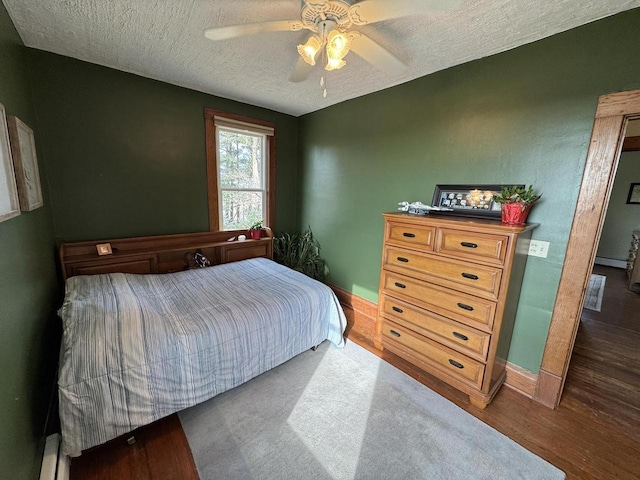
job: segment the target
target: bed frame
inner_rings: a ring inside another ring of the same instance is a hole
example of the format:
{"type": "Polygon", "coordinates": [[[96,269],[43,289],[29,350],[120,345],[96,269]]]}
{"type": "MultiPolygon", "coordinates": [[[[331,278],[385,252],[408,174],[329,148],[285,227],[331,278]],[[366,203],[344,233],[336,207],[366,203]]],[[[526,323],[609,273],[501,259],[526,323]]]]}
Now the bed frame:
{"type": "Polygon", "coordinates": [[[75,275],[90,275],[116,272],[141,274],[160,273],[170,273],[189,269],[188,254],[198,252],[206,256],[212,265],[220,264],[258,257],[273,258],[273,234],[270,228],[262,230],[262,237],[257,240],[247,239],[243,241],[237,241],[238,235],[248,235],[248,231],[230,231],[139,237],[84,242],[64,243],[60,246],[59,255],[64,280],[75,275]],[[113,253],[105,255],[98,255],[98,245],[108,244],[113,253]],[[228,241],[233,236],[236,240],[228,241]]]}

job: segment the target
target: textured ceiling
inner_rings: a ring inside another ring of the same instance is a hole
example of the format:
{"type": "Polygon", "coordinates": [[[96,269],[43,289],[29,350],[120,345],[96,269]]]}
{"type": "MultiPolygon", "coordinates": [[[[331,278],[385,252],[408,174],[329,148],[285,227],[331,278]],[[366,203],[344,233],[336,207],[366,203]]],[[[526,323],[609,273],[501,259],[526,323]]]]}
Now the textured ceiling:
{"type": "Polygon", "coordinates": [[[319,80],[323,71],[318,64],[308,79],[300,83],[290,83],[287,79],[298,58],[295,45],[306,42],[308,31],[263,33],[253,36],[213,42],[203,37],[205,28],[267,21],[299,19],[301,0],[2,0],[25,44],[29,47],[48,51],[220,96],[298,116],[353,98],[384,89],[452,66],[507,50],[640,5],[640,0],[461,0],[449,11],[431,11],[425,7],[424,13],[357,28],[400,58],[409,67],[403,74],[393,77],[379,71],[351,52],[346,58],[347,64],[343,69],[327,73],[328,97],[322,98],[319,80]]]}

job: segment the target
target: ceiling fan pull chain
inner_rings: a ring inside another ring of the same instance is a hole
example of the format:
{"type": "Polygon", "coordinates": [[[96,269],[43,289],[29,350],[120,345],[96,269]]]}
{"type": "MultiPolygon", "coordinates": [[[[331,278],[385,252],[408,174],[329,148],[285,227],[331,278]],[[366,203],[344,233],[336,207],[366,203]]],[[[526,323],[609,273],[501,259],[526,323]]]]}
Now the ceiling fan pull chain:
{"type": "MultiPolygon", "coordinates": [[[[326,81],[324,73],[323,73],[320,80],[320,86],[321,84],[323,98],[327,98],[327,94],[326,81]]],[[[323,43],[323,47],[326,45],[326,35],[325,28],[326,26],[323,22],[323,31],[322,35],[323,43]]],[[[327,60],[326,59],[326,48],[323,48],[322,51],[322,61],[323,65],[325,65],[327,60]]]]}

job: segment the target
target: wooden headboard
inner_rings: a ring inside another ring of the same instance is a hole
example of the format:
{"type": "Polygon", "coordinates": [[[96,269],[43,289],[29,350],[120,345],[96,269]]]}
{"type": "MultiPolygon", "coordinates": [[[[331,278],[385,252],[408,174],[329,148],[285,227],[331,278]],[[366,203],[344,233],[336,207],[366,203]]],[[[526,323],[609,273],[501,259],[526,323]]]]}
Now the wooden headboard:
{"type": "Polygon", "coordinates": [[[70,243],[62,243],[59,252],[62,271],[64,279],[78,275],[88,275],[119,272],[140,274],[177,272],[188,268],[187,253],[201,251],[213,265],[258,257],[273,258],[273,235],[270,228],[262,231],[262,237],[257,240],[248,239],[241,241],[237,240],[238,235],[248,235],[248,231],[228,231],[141,237],[70,243]],[[108,244],[113,253],[108,255],[98,255],[97,245],[108,244]],[[227,241],[232,237],[236,237],[235,241],[227,241]]]}

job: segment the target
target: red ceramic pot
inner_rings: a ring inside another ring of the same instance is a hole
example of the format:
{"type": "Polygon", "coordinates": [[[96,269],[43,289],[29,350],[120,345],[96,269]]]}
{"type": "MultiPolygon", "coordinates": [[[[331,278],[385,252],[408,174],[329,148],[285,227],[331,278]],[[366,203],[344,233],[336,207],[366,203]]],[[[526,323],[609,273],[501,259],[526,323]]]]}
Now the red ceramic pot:
{"type": "Polygon", "coordinates": [[[256,240],[261,238],[261,236],[262,230],[255,229],[251,229],[249,232],[252,239],[256,240]]]}
{"type": "Polygon", "coordinates": [[[502,223],[506,224],[515,225],[519,225],[524,224],[529,213],[531,205],[525,205],[523,210],[523,203],[506,203],[502,205],[502,223]]]}

